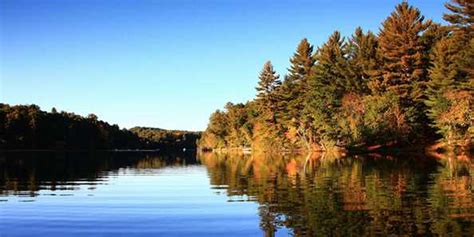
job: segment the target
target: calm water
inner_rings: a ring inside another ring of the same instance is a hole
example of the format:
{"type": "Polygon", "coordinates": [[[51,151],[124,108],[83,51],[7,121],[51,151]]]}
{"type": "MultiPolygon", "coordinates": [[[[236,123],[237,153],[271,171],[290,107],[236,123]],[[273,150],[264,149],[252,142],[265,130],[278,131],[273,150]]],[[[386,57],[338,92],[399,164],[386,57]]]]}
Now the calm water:
{"type": "Polygon", "coordinates": [[[172,154],[134,153],[24,153],[0,153],[0,236],[138,236],[143,235],[166,236],[268,236],[389,235],[474,235],[474,159],[467,156],[430,158],[412,154],[405,154],[397,156],[379,156],[335,158],[327,156],[254,156],[205,154],[197,157],[191,153],[172,154]]]}

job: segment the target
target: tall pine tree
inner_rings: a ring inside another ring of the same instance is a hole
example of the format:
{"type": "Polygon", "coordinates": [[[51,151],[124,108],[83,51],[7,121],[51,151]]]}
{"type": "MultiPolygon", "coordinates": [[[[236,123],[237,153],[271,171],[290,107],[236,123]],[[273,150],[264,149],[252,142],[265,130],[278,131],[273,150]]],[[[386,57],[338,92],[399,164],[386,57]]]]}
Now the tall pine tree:
{"type": "Polygon", "coordinates": [[[288,75],[286,76],[279,93],[282,99],[279,107],[281,108],[284,115],[282,122],[288,131],[287,135],[291,138],[298,137],[302,139],[306,146],[309,146],[309,140],[307,139],[306,130],[302,118],[305,117],[303,110],[304,106],[307,102],[309,87],[310,89],[309,79],[312,75],[312,68],[315,61],[313,57],[313,47],[306,38],[300,42],[294,55],[290,60],[291,65],[288,71],[288,75]]]}
{"type": "Polygon", "coordinates": [[[278,110],[278,104],[280,100],[279,94],[281,83],[279,76],[275,71],[271,62],[267,61],[264,65],[259,75],[259,81],[256,88],[257,92],[257,96],[255,100],[258,112],[258,117],[255,122],[253,142],[252,146],[256,149],[277,149],[283,147],[284,131],[278,122],[277,124],[278,110]]]}
{"type": "Polygon", "coordinates": [[[295,53],[290,60],[291,65],[283,83],[283,88],[282,95],[286,104],[285,105],[288,115],[288,119],[297,119],[303,105],[305,94],[309,86],[308,82],[312,72],[311,71],[315,61],[313,58],[313,47],[305,37],[299,44],[295,53]]]}
{"type": "Polygon", "coordinates": [[[357,83],[357,79],[349,77],[348,64],[346,57],[347,48],[344,39],[337,30],[329,37],[328,41],[319,48],[315,57],[316,61],[313,71],[315,71],[311,81],[310,100],[307,104],[304,111],[310,115],[311,128],[314,130],[312,134],[317,137],[318,141],[323,147],[329,144],[337,141],[338,130],[337,121],[334,117],[339,111],[341,104],[341,100],[345,93],[355,88],[357,83]]]}
{"type": "Polygon", "coordinates": [[[387,90],[392,91],[404,98],[410,97],[416,99],[420,96],[420,90],[416,90],[426,78],[426,70],[428,66],[424,61],[424,54],[425,48],[420,38],[422,33],[431,25],[431,20],[425,21],[420,11],[407,3],[407,1],[397,5],[394,12],[384,21],[380,30],[378,45],[378,49],[382,58],[382,66],[380,72],[381,76],[377,82],[372,84],[372,89],[378,92],[387,90]]]}
{"type": "Polygon", "coordinates": [[[464,77],[463,87],[470,89],[474,88],[474,2],[471,0],[452,0],[452,2],[445,4],[446,8],[452,12],[449,14],[445,14],[443,18],[451,24],[450,27],[453,32],[452,37],[455,37],[455,42],[459,48],[458,56],[456,61],[464,77]]]}
{"type": "Polygon", "coordinates": [[[256,100],[258,104],[259,110],[264,113],[269,113],[267,112],[275,113],[277,99],[276,91],[281,84],[279,76],[275,71],[271,62],[272,61],[267,61],[264,65],[262,70],[259,75],[259,80],[258,84],[256,88],[257,92],[257,96],[256,100]]]}
{"type": "Polygon", "coordinates": [[[471,37],[473,18],[473,4],[468,1],[454,0],[452,4],[446,4],[447,8],[452,11],[452,14],[445,14],[444,19],[451,23],[449,27],[452,32],[436,43],[431,55],[433,67],[430,70],[430,79],[426,92],[427,98],[424,103],[428,106],[427,113],[432,121],[432,125],[443,137],[449,146],[460,145],[468,146],[472,141],[474,134],[474,129],[473,122],[474,117],[472,109],[473,103],[473,75],[472,71],[474,66],[474,42],[471,37]]]}
{"type": "Polygon", "coordinates": [[[392,130],[401,132],[399,140],[403,140],[407,142],[412,142],[417,138],[421,137],[429,132],[425,114],[423,113],[425,106],[423,102],[424,90],[426,86],[427,76],[427,71],[429,64],[426,59],[426,46],[422,39],[422,35],[428,28],[431,24],[431,20],[426,21],[419,10],[405,2],[401,2],[395,9],[387,19],[383,22],[378,39],[378,49],[381,61],[381,65],[378,79],[370,81],[370,87],[372,91],[379,95],[383,95],[396,94],[400,99],[397,107],[397,124],[396,128],[404,128],[405,132],[394,128],[392,130]]]}
{"type": "Polygon", "coordinates": [[[379,66],[377,51],[377,44],[378,46],[377,38],[370,30],[365,34],[362,29],[358,26],[349,41],[348,52],[348,57],[349,63],[348,72],[351,74],[347,75],[354,80],[354,87],[352,91],[358,94],[368,94],[368,82],[377,75],[377,70],[379,66]]]}

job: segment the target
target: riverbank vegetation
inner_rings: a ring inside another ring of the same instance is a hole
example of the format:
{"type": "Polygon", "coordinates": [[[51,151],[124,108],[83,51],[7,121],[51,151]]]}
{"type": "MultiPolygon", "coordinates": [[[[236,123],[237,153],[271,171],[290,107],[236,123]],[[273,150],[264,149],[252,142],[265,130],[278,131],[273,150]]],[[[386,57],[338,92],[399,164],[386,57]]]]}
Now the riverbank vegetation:
{"type": "Polygon", "coordinates": [[[118,125],[111,125],[105,121],[99,120],[97,116],[93,114],[84,117],[76,114],[62,111],[58,112],[54,107],[51,112],[42,111],[37,105],[21,105],[11,106],[7,104],[0,104],[0,149],[55,149],[78,150],[103,149],[181,149],[186,148],[190,149],[196,147],[196,142],[200,134],[195,132],[177,131],[148,128],[120,129],[118,125]],[[145,131],[151,131],[156,136],[151,136],[145,131]]]}
{"type": "Polygon", "coordinates": [[[305,39],[300,42],[291,60],[287,74],[282,78],[276,73],[271,62],[266,62],[260,72],[256,98],[246,103],[227,103],[224,110],[218,110],[211,115],[209,123],[199,143],[200,147],[207,149],[217,149],[236,148],[330,150],[336,148],[345,148],[362,150],[389,147],[421,147],[437,142],[444,145],[438,147],[469,149],[472,145],[474,130],[473,122],[474,52],[474,2],[461,0],[454,0],[445,5],[448,11],[443,17],[449,25],[443,25],[427,20],[417,8],[405,2],[399,4],[382,24],[378,34],[358,28],[350,37],[344,37],[336,30],[324,44],[316,48],[305,39]]]}
{"type": "Polygon", "coordinates": [[[201,132],[188,131],[184,130],[168,130],[159,128],[143,127],[134,127],[129,130],[139,136],[139,137],[158,144],[164,148],[191,149],[195,149],[197,141],[201,137],[201,132]]]}

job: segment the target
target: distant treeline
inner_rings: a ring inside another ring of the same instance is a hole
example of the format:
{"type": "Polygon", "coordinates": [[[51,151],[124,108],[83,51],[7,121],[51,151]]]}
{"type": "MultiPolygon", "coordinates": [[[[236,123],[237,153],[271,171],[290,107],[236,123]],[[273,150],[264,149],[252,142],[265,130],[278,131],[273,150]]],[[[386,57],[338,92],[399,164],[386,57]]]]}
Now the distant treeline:
{"type": "Polygon", "coordinates": [[[149,141],[160,144],[161,147],[178,148],[195,149],[197,145],[197,140],[201,137],[201,132],[186,131],[180,130],[167,130],[158,128],[142,127],[134,127],[129,130],[136,134],[140,137],[149,141]]]}
{"type": "Polygon", "coordinates": [[[290,66],[283,80],[275,72],[271,62],[267,62],[260,73],[256,98],[244,104],[227,103],[224,110],[219,110],[211,115],[209,124],[200,141],[200,147],[207,148],[249,147],[267,149],[284,149],[297,148],[326,150],[339,147],[362,149],[389,146],[410,146],[441,141],[447,147],[468,147],[472,145],[474,130],[473,122],[474,54],[474,1],[454,0],[444,5],[450,12],[443,17],[450,25],[441,25],[425,19],[419,10],[405,2],[400,3],[382,24],[378,35],[357,28],[352,36],[345,38],[336,30],[326,42],[315,50],[306,38],[302,40],[290,60],[290,66]]]}
{"type": "MultiPolygon", "coordinates": [[[[145,137],[141,137],[141,133],[135,133],[126,129],[120,129],[118,125],[110,125],[109,123],[99,120],[96,115],[91,114],[86,117],[62,111],[58,112],[54,107],[51,112],[42,111],[37,105],[21,105],[11,106],[7,104],[0,104],[0,149],[66,149],[75,150],[98,149],[172,149],[176,148],[180,149],[184,148],[182,138],[186,133],[179,139],[175,136],[175,131],[168,132],[173,135],[165,135],[166,139],[157,139],[145,137]]],[[[194,139],[194,144],[196,144],[197,137],[192,137],[196,134],[193,133],[186,142],[192,143],[191,138],[194,139]]],[[[165,130],[160,130],[164,134],[169,133],[165,130]]]]}

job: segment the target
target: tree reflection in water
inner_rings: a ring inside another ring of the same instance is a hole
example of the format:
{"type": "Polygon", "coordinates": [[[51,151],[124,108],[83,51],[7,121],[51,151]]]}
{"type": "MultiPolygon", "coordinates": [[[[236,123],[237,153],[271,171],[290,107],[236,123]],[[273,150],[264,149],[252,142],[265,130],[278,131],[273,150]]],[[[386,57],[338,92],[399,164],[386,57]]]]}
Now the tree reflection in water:
{"type": "Polygon", "coordinates": [[[197,165],[200,161],[206,168],[213,188],[226,193],[229,197],[229,201],[251,201],[259,203],[260,226],[267,236],[274,236],[278,230],[285,229],[296,236],[361,235],[474,235],[474,199],[473,186],[474,164],[470,155],[445,155],[433,154],[429,157],[415,154],[354,156],[341,158],[321,154],[305,155],[231,154],[203,153],[196,156],[192,153],[168,154],[140,153],[50,153],[0,153],[0,196],[18,195],[23,196],[37,196],[41,190],[75,190],[84,184],[91,188],[106,182],[110,176],[120,175],[125,169],[129,172],[159,172],[162,168],[173,166],[197,165]]]}
{"type": "Polygon", "coordinates": [[[73,190],[83,183],[93,187],[104,182],[111,175],[115,175],[122,169],[130,168],[130,172],[145,172],[149,169],[158,169],[170,166],[181,166],[191,164],[196,164],[195,153],[173,153],[127,152],[7,152],[0,154],[0,196],[12,195],[31,196],[37,196],[39,190],[73,190]]]}
{"type": "Polygon", "coordinates": [[[419,154],[402,154],[398,156],[376,155],[358,156],[339,158],[321,154],[306,155],[277,155],[255,154],[251,155],[204,153],[199,155],[199,159],[208,169],[212,185],[221,188],[225,187],[227,193],[232,199],[238,197],[256,201],[260,204],[259,213],[261,220],[260,226],[268,236],[272,236],[279,228],[287,228],[296,236],[369,235],[449,235],[474,234],[474,208],[473,177],[474,167],[469,156],[438,156],[434,159],[419,154]]]}

